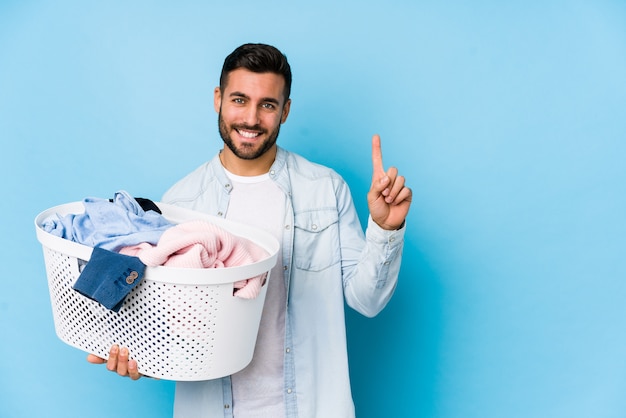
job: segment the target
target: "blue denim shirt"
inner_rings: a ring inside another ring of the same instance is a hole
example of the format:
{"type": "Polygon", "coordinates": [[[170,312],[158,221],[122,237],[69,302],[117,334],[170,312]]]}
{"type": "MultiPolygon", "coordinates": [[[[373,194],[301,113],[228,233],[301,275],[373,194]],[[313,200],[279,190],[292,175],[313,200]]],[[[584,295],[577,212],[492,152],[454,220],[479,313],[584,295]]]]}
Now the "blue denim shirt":
{"type": "MultiPolygon", "coordinates": [[[[344,311],[344,303],[367,317],[373,317],[383,309],[394,292],[400,267],[405,227],[397,231],[385,231],[370,219],[364,235],[347,183],[334,171],[279,147],[269,175],[287,196],[282,246],[283,276],[287,290],[286,331],[284,353],[284,397],[287,418],[345,418],[354,417],[355,412],[350,389],[344,311]]],[[[162,201],[222,217],[226,215],[232,187],[217,156],[181,180],[165,193],[162,201]]],[[[230,377],[200,382],[177,382],[173,415],[178,418],[232,417],[232,397],[230,377]]]]}

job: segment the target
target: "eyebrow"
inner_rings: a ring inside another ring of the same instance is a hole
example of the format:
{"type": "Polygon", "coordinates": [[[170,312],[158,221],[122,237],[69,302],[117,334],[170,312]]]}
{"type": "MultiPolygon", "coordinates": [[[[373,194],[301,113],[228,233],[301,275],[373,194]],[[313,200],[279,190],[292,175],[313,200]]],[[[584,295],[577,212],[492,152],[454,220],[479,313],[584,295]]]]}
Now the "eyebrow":
{"type": "MultiPolygon", "coordinates": [[[[250,97],[242,92],[235,91],[229,94],[230,97],[240,97],[246,99],[250,99],[250,97]]],[[[266,102],[273,103],[277,105],[280,105],[280,101],[275,98],[271,97],[266,97],[261,100],[262,102],[266,102]]]]}

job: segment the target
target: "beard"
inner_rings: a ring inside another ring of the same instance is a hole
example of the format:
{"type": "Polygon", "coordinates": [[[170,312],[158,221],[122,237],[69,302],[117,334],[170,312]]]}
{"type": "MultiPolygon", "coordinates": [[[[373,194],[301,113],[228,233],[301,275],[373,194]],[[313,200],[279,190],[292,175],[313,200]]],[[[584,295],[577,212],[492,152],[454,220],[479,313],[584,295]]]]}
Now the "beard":
{"type": "MultiPolygon", "coordinates": [[[[219,133],[223,141],[230,150],[239,158],[246,160],[253,160],[262,156],[275,145],[280,131],[280,124],[274,129],[262,143],[258,144],[243,143],[239,148],[237,147],[229,134],[229,128],[224,121],[220,110],[218,118],[219,133]]],[[[268,132],[257,125],[253,126],[241,125],[231,125],[230,130],[244,129],[256,131],[260,132],[262,136],[268,132]]]]}

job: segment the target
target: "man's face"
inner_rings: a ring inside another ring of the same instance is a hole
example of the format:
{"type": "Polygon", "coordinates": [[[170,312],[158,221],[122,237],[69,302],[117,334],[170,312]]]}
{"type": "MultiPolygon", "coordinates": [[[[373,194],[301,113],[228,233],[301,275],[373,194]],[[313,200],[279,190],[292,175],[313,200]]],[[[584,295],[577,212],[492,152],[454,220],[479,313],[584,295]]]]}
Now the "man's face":
{"type": "Polygon", "coordinates": [[[229,73],[224,92],[216,88],[214,94],[214,106],[219,115],[219,131],[224,142],[231,151],[239,158],[249,160],[256,159],[273,147],[276,142],[280,129],[280,125],[286,121],[290,106],[290,99],[285,102],[284,93],[285,82],[283,76],[273,73],[256,73],[243,69],[238,69],[229,73]]]}

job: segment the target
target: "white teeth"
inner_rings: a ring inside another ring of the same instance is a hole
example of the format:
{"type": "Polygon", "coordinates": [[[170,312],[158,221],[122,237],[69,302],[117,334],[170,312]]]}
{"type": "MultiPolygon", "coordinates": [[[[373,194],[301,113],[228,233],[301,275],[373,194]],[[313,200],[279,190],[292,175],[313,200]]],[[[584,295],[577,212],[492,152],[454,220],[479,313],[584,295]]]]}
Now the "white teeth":
{"type": "Polygon", "coordinates": [[[244,131],[238,131],[239,134],[244,137],[247,138],[251,139],[256,137],[260,134],[257,133],[244,131]]]}

